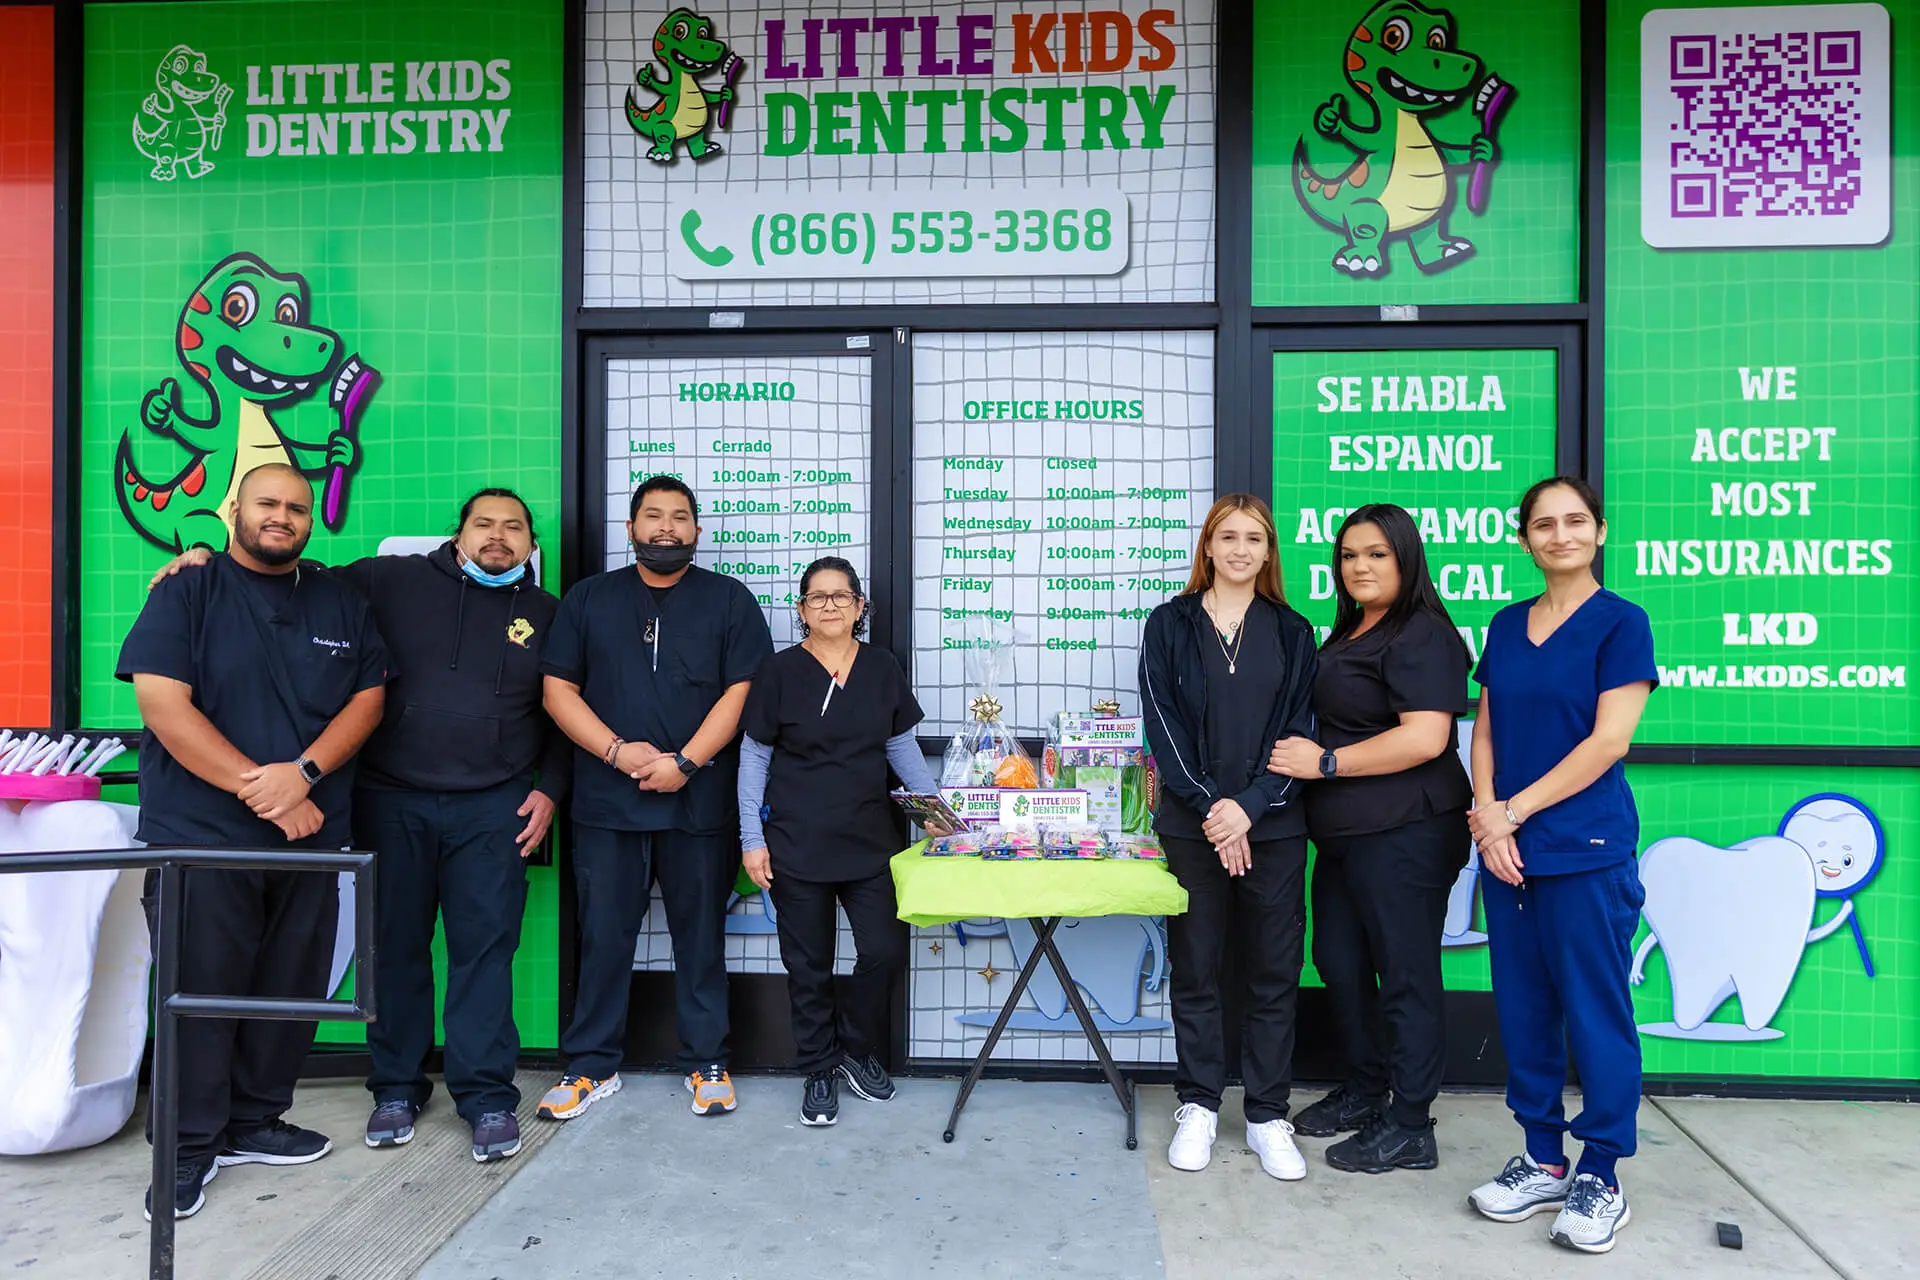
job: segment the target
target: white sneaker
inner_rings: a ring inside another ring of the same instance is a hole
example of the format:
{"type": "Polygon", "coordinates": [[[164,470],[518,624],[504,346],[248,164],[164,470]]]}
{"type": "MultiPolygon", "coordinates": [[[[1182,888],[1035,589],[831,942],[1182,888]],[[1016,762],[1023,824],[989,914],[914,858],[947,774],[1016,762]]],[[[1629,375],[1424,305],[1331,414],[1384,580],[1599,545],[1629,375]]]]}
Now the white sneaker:
{"type": "Polygon", "coordinates": [[[1616,1231],[1630,1222],[1630,1211],[1621,1189],[1608,1186],[1594,1174],[1580,1174],[1574,1178],[1564,1204],[1550,1229],[1550,1238],[1554,1243],[1586,1253],[1605,1253],[1613,1248],[1616,1231]]]}
{"type": "Polygon", "coordinates": [[[1511,1158],[1500,1175],[1470,1192],[1467,1198],[1471,1206],[1488,1218],[1502,1222],[1518,1222],[1542,1212],[1559,1210],[1566,1201],[1573,1179],[1567,1175],[1556,1177],[1542,1168],[1528,1154],[1511,1158]]]}
{"type": "Polygon", "coordinates": [[[1197,1103],[1187,1103],[1179,1107],[1175,1114],[1178,1127],[1168,1149],[1168,1163],[1177,1170],[1192,1172],[1204,1170],[1210,1162],[1211,1152],[1217,1133],[1218,1113],[1197,1103]]]}
{"type": "Polygon", "coordinates": [[[1306,1175],[1306,1162],[1293,1141],[1294,1126],[1283,1118],[1257,1123],[1249,1123],[1246,1132],[1248,1145],[1259,1156],[1263,1169],[1268,1175],[1277,1179],[1290,1181],[1304,1179],[1306,1175]]]}

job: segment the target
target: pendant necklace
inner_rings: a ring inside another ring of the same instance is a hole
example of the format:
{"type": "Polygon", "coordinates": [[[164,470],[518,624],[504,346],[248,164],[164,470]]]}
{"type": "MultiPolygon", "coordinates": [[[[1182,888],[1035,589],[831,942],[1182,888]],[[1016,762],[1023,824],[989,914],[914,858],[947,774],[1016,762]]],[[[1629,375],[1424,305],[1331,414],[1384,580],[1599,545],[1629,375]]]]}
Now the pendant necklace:
{"type": "Polygon", "coordinates": [[[1244,616],[1228,626],[1226,637],[1222,635],[1217,625],[1214,629],[1216,641],[1228,663],[1228,671],[1230,676],[1237,673],[1237,657],[1244,640],[1243,626],[1244,616]],[[1228,637],[1232,638],[1232,647],[1229,648],[1228,637]]]}

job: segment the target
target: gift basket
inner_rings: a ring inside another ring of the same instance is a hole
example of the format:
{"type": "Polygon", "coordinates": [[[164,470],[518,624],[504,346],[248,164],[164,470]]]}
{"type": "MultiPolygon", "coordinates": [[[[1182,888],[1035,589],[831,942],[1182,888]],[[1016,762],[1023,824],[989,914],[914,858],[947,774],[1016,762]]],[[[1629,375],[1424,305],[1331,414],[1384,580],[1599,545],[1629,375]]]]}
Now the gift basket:
{"type": "Polygon", "coordinates": [[[1040,780],[1033,761],[1001,718],[1002,704],[995,693],[1011,662],[1014,632],[1002,623],[985,632],[968,637],[965,658],[967,681],[974,694],[969,704],[969,723],[954,735],[944,758],[941,787],[1039,788],[1040,780]]]}

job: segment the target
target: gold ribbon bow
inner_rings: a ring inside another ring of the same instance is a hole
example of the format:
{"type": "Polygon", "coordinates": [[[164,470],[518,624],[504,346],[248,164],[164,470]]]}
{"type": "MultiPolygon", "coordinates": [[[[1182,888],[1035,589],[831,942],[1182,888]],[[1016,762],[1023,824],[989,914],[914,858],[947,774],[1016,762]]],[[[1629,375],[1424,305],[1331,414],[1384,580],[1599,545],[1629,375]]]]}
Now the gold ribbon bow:
{"type": "Polygon", "coordinates": [[[990,694],[983,693],[975,697],[969,705],[970,712],[977,721],[985,723],[999,719],[1002,712],[1002,704],[990,694]]]}
{"type": "Polygon", "coordinates": [[[1097,716],[1108,717],[1118,717],[1120,710],[1120,706],[1116,699],[1107,699],[1093,704],[1093,711],[1097,716]]]}

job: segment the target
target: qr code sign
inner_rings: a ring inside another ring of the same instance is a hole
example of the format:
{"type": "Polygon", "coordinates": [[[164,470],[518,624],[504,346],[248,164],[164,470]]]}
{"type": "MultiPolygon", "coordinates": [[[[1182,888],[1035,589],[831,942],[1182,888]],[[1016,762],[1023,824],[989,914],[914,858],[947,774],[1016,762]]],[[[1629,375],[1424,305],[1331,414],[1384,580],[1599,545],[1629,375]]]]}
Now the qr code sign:
{"type": "Polygon", "coordinates": [[[1871,245],[1886,239],[1891,223],[1890,21],[1883,5],[1868,3],[1652,11],[1642,23],[1642,236],[1649,245],[1665,248],[1871,245]]]}

